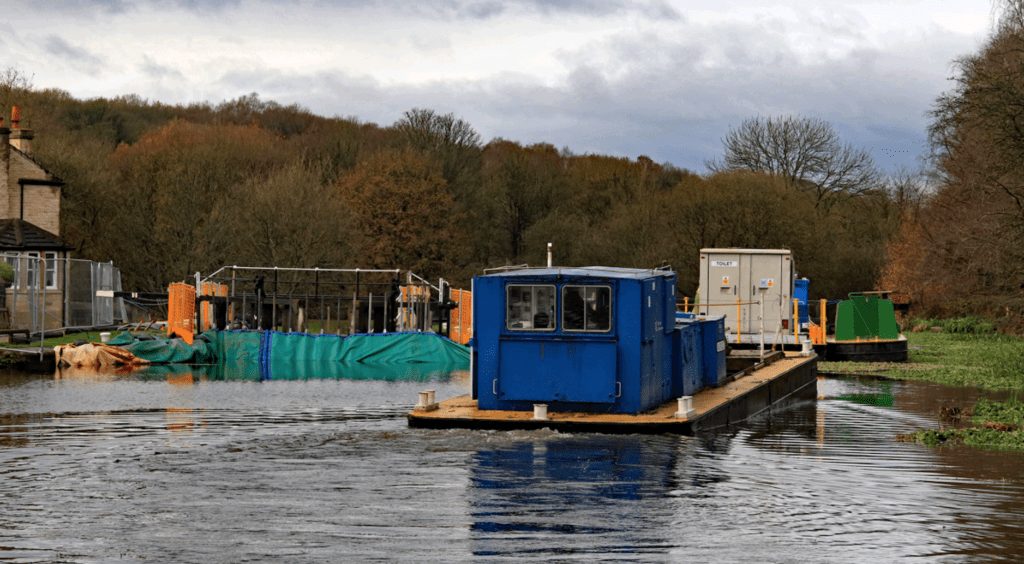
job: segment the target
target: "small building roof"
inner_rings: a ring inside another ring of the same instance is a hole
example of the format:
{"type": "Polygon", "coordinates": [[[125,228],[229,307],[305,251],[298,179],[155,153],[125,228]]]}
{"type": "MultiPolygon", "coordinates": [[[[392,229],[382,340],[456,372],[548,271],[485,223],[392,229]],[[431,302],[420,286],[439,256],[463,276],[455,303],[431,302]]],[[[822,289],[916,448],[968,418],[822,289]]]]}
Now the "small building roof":
{"type": "Polygon", "coordinates": [[[659,276],[668,276],[673,275],[674,271],[662,269],[644,269],[617,267],[588,266],[584,267],[512,267],[496,272],[485,274],[485,276],[508,277],[560,276],[573,277],[591,277],[633,279],[644,279],[659,276]]]}
{"type": "Polygon", "coordinates": [[[0,220],[0,251],[71,251],[73,247],[68,246],[60,237],[22,219],[13,218],[13,219],[0,220]]]}
{"type": "Polygon", "coordinates": [[[741,248],[702,248],[699,253],[710,254],[770,254],[774,255],[785,254],[792,254],[791,250],[787,249],[763,249],[741,248]]]}

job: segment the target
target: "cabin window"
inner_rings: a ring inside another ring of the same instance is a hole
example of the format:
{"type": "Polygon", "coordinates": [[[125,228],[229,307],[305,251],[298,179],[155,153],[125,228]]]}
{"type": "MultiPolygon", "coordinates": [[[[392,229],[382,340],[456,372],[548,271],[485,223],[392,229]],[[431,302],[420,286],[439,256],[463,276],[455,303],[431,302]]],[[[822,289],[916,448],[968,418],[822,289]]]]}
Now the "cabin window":
{"type": "Polygon", "coordinates": [[[562,327],[565,332],[609,332],[611,328],[612,311],[611,304],[611,286],[597,286],[567,285],[562,287],[562,327]]]}
{"type": "Polygon", "coordinates": [[[507,290],[507,329],[513,331],[553,331],[555,327],[554,307],[555,303],[555,287],[551,285],[508,285],[507,290]]]}

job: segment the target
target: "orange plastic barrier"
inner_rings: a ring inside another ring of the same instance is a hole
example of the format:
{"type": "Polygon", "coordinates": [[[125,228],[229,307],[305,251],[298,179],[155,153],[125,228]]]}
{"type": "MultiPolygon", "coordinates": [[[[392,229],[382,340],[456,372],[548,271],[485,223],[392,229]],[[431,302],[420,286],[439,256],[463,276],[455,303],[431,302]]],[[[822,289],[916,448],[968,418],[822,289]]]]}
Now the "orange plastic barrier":
{"type": "Polygon", "coordinates": [[[451,310],[451,321],[450,336],[453,341],[464,345],[468,343],[472,336],[472,293],[469,291],[452,289],[451,292],[451,300],[459,304],[459,306],[451,310]]]}
{"type": "Polygon", "coordinates": [[[813,344],[818,345],[822,345],[826,344],[824,332],[821,327],[812,323],[809,326],[809,336],[811,339],[813,344]]]}
{"type": "MultiPolygon", "coordinates": [[[[213,303],[206,301],[200,303],[201,319],[199,324],[202,332],[211,329],[214,309],[213,303]]],[[[206,282],[202,284],[201,295],[206,296],[227,296],[228,286],[211,282],[206,282]]],[[[232,317],[229,311],[228,317],[229,321],[232,317]]]]}
{"type": "Polygon", "coordinates": [[[169,299],[168,310],[168,337],[176,334],[189,344],[193,343],[195,328],[194,318],[195,314],[195,288],[185,284],[173,283],[169,285],[168,294],[169,299]]]}

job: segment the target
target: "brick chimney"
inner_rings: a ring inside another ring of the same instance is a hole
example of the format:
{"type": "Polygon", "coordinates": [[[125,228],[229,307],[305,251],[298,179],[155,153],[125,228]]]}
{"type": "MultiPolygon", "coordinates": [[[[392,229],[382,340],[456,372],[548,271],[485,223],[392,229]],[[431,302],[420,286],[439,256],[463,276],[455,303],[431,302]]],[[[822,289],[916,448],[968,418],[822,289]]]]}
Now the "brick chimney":
{"type": "MultiPolygon", "coordinates": [[[[18,106],[13,106],[11,120],[12,124],[12,128],[10,132],[10,144],[25,154],[30,158],[33,156],[32,149],[32,141],[34,137],[33,131],[29,129],[23,129],[19,127],[20,113],[18,106]]],[[[6,147],[4,151],[10,151],[6,147]]]]}

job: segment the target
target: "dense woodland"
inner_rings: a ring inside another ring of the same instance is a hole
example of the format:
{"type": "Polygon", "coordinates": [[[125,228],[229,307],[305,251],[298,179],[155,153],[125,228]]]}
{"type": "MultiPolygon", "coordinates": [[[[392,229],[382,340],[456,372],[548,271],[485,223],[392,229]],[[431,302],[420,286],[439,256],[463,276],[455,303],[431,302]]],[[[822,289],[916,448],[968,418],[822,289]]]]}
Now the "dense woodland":
{"type": "Polygon", "coordinates": [[[811,279],[812,298],[841,298],[848,292],[881,288],[909,293],[923,314],[1020,314],[1024,260],[1024,14],[1008,8],[988,45],[958,62],[955,89],[936,97],[931,131],[932,159],[918,170],[879,171],[866,150],[842,143],[828,122],[795,116],[749,119],[723,137],[723,155],[701,175],[641,156],[634,159],[571,152],[543,143],[528,146],[500,138],[484,142],[470,124],[456,117],[414,107],[392,125],[377,125],[350,118],[316,116],[304,108],[260,100],[256,94],[218,104],[166,105],[130,96],[79,101],[63,90],[33,88],[30,78],[14,68],[0,74],[0,106],[20,105],[23,125],[35,129],[35,160],[65,181],[61,235],[83,257],[118,264],[127,289],[156,291],[197,271],[210,272],[226,264],[307,267],[407,268],[433,280],[441,275],[463,286],[483,268],[511,264],[544,264],[547,242],[553,242],[556,265],[672,266],[679,272],[681,293],[694,295],[700,247],[790,248],[795,254],[800,275],[811,279]]]}

